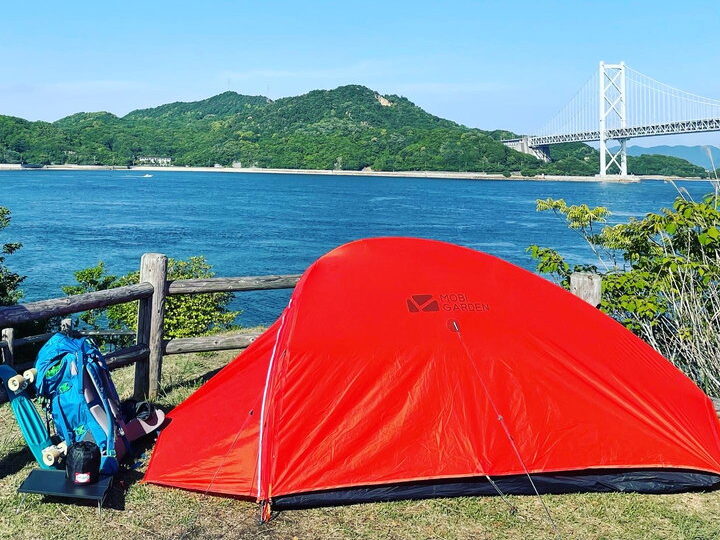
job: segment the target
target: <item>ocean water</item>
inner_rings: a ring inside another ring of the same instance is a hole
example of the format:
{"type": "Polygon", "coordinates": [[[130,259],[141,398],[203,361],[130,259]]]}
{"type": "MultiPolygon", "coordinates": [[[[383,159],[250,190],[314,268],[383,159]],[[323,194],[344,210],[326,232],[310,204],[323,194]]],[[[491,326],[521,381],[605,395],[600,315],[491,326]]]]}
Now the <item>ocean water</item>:
{"type": "MultiPolygon", "coordinates": [[[[648,181],[635,184],[564,182],[486,181],[342,176],[180,172],[153,172],[151,179],[136,171],[0,171],[0,205],[11,208],[12,225],[0,233],[0,242],[19,241],[24,247],[6,261],[13,270],[28,276],[23,285],[26,301],[62,296],[60,285],[73,283],[73,271],[104,261],[110,273],[121,274],[137,269],[142,252],[159,252],[178,258],[204,254],[219,276],[302,273],[315,259],[337,246],[359,238],[382,236],[414,236],[448,241],[490,253],[531,270],[535,265],[525,250],[531,243],[557,248],[573,262],[592,261],[592,255],[582,239],[553,214],[534,211],[537,198],[564,198],[567,202],[607,206],[614,212],[610,222],[617,222],[671,205],[680,187],[697,199],[712,189],[708,183],[648,181]]],[[[289,298],[290,291],[260,291],[237,294],[233,306],[243,311],[239,321],[246,325],[268,324],[276,318],[289,298]]]]}

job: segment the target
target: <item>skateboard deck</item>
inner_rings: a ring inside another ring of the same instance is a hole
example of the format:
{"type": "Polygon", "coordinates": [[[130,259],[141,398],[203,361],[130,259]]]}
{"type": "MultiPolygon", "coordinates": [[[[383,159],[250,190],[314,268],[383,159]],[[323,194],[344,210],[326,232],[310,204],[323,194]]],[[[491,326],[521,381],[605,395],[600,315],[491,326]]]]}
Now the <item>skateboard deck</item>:
{"type": "Polygon", "coordinates": [[[37,462],[42,469],[53,469],[43,462],[43,450],[53,445],[46,426],[34,405],[27,391],[27,382],[19,381],[18,377],[22,378],[15,370],[6,365],[0,365],[0,377],[9,400],[11,408],[26,443],[37,462]]]}

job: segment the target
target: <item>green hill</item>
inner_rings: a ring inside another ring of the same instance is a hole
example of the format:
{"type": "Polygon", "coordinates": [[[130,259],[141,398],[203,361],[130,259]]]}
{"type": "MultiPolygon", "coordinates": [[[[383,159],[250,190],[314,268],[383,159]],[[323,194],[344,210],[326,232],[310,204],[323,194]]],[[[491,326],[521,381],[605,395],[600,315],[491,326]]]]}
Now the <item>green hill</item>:
{"type": "Polygon", "coordinates": [[[642,147],[633,145],[627,147],[628,154],[633,156],[650,155],[660,155],[680,158],[709,170],[713,169],[714,164],[716,168],[720,163],[720,148],[709,145],[696,145],[692,146],[682,145],[660,145],[649,147],[642,147]],[[712,154],[712,161],[708,155],[709,150],[712,154]]]}
{"type": "MultiPolygon", "coordinates": [[[[585,144],[553,147],[554,162],[545,165],[532,157],[510,150],[498,141],[513,134],[505,131],[488,132],[463,126],[430,114],[402,96],[383,95],[363,86],[349,85],[330,90],[316,90],[300,96],[271,100],[262,96],[246,96],[229,91],[198,102],[179,102],[134,111],[120,118],[108,112],[78,113],[52,123],[28,121],[0,115],[0,161],[9,162],[128,165],[141,156],[168,156],[176,165],[207,166],[240,162],[244,166],[327,169],[423,170],[474,171],[493,173],[597,174],[597,152],[585,144]]],[[[701,175],[703,170],[684,162],[674,164],[679,174],[701,175]]],[[[668,163],[664,163],[656,172],[668,169],[668,163]]]]}

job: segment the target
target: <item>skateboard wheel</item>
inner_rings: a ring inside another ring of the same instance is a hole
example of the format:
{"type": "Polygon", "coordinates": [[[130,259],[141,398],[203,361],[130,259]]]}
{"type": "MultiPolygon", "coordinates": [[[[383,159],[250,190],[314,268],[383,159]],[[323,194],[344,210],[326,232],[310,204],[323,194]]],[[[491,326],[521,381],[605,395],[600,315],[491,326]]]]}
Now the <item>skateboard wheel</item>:
{"type": "Polygon", "coordinates": [[[33,368],[26,370],[23,374],[24,379],[28,381],[28,383],[34,383],[36,379],[37,375],[37,369],[33,368]]]}
{"type": "Polygon", "coordinates": [[[48,466],[54,466],[59,460],[63,455],[63,451],[57,446],[51,446],[42,450],[42,454],[43,462],[48,466]]]}
{"type": "Polygon", "coordinates": [[[23,389],[26,383],[24,377],[20,375],[16,375],[8,379],[7,384],[8,388],[12,391],[16,393],[23,389]]]}

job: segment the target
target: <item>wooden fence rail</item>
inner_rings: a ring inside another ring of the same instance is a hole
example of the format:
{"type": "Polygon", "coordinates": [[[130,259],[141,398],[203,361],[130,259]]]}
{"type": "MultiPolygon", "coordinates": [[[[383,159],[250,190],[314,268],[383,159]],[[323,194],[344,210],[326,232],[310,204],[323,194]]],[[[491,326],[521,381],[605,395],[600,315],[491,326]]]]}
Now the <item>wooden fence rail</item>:
{"type": "Polygon", "coordinates": [[[245,348],[251,344],[261,334],[258,332],[244,333],[222,336],[211,336],[191,338],[177,338],[163,341],[163,355],[182,354],[193,352],[207,352],[211,351],[240,349],[245,348]]]}
{"type": "Polygon", "coordinates": [[[167,295],[208,293],[217,292],[233,292],[278,289],[293,288],[301,275],[269,275],[261,276],[195,279],[176,280],[168,282],[167,289],[167,295]]]}
{"type": "Polygon", "coordinates": [[[0,308],[0,328],[5,328],[19,324],[56,317],[109,306],[145,298],[152,296],[154,289],[151,283],[142,283],[71,296],[40,301],[0,308]]]}

